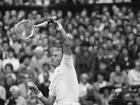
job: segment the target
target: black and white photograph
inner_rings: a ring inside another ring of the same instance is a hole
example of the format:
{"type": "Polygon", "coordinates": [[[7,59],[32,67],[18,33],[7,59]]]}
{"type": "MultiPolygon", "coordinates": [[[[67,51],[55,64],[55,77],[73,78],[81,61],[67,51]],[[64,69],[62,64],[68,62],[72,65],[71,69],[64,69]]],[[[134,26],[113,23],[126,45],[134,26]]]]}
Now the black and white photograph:
{"type": "Polygon", "coordinates": [[[140,0],[0,0],[0,105],[140,105],[140,0]]]}

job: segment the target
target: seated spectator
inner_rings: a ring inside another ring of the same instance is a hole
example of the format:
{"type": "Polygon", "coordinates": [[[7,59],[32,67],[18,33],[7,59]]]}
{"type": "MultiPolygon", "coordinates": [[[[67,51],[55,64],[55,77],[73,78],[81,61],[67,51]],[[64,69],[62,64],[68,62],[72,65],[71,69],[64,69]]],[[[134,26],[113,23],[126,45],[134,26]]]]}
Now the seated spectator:
{"type": "Polygon", "coordinates": [[[7,63],[11,63],[13,66],[13,70],[14,72],[18,71],[18,70],[20,66],[19,60],[15,57],[15,51],[11,48],[9,48],[8,51],[8,58],[4,59],[3,62],[3,66],[4,68],[7,63]]]}
{"type": "Polygon", "coordinates": [[[32,70],[31,61],[31,56],[26,54],[24,55],[20,58],[20,64],[21,62],[20,68],[18,72],[19,76],[21,74],[25,74],[30,75],[33,80],[36,76],[35,70],[33,68],[32,70]]]}
{"type": "Polygon", "coordinates": [[[117,63],[121,65],[122,69],[125,70],[132,69],[134,65],[133,60],[130,56],[129,53],[128,49],[124,47],[124,48],[121,49],[121,53],[120,54],[116,60],[117,63]]]}
{"type": "Polygon", "coordinates": [[[5,86],[4,84],[6,91],[6,98],[9,98],[10,97],[10,93],[9,90],[11,86],[16,84],[16,79],[13,75],[9,74],[8,74],[6,75],[5,76],[5,86]]]}
{"type": "Polygon", "coordinates": [[[46,55],[44,55],[44,52],[42,47],[39,46],[34,49],[34,54],[32,58],[31,59],[32,70],[33,68],[37,74],[38,75],[43,73],[42,66],[43,68],[43,64],[47,62],[47,60],[48,60],[46,55]]]}
{"type": "Polygon", "coordinates": [[[128,74],[128,79],[129,85],[140,85],[140,61],[139,60],[135,60],[135,68],[129,71],[128,74]]]}
{"type": "Polygon", "coordinates": [[[5,74],[11,73],[15,72],[13,70],[13,65],[11,63],[7,63],[4,68],[4,70],[3,70],[5,74]]]}
{"type": "MultiPolygon", "coordinates": [[[[97,61],[99,62],[98,70],[97,68],[95,75],[94,73],[94,77],[96,77],[99,72],[100,75],[100,73],[104,76],[104,80],[109,81],[110,72],[108,71],[110,71],[106,62],[107,61],[101,60],[97,61]]],[[[96,79],[97,78],[95,78],[95,79],[96,79]]]]}
{"type": "Polygon", "coordinates": [[[81,98],[87,95],[87,89],[92,86],[88,83],[88,75],[86,73],[82,73],[80,76],[79,90],[79,97],[81,97],[81,98]]]}
{"type": "Polygon", "coordinates": [[[95,61],[96,57],[95,56],[92,52],[88,51],[88,47],[91,45],[89,43],[85,41],[85,43],[84,41],[81,45],[80,53],[76,54],[76,61],[75,59],[76,65],[76,69],[79,76],[81,72],[82,73],[86,73],[84,72],[89,73],[93,73],[95,70],[95,64],[96,62],[95,61]]]}
{"type": "Polygon", "coordinates": [[[99,91],[99,89],[108,85],[110,84],[104,79],[104,75],[102,73],[98,73],[96,76],[95,81],[95,83],[93,83],[93,88],[97,91],[99,91]]]}
{"type": "Polygon", "coordinates": [[[115,71],[113,71],[110,75],[110,81],[111,85],[112,85],[116,87],[120,87],[124,85],[127,85],[128,83],[128,78],[126,73],[122,71],[122,70],[121,66],[117,64],[116,66],[115,64],[115,71]]]}
{"type": "Polygon", "coordinates": [[[101,88],[100,87],[99,94],[100,105],[108,105],[109,104],[109,100],[111,95],[111,91],[115,88],[111,86],[105,86],[101,88]]]}
{"type": "Polygon", "coordinates": [[[10,87],[10,91],[11,95],[7,103],[7,105],[27,105],[27,103],[25,99],[21,96],[20,97],[19,91],[20,91],[18,86],[14,85],[10,87]]]}

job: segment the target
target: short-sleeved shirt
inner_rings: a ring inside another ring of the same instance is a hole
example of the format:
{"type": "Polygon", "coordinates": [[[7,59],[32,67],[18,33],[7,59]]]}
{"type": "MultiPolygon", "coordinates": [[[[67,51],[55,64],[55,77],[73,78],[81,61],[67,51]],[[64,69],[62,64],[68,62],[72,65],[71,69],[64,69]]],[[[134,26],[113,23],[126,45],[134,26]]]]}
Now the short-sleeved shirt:
{"type": "Polygon", "coordinates": [[[49,91],[49,95],[54,95],[56,98],[55,103],[58,105],[62,105],[64,103],[71,102],[75,103],[78,102],[79,92],[79,86],[76,73],[73,62],[73,58],[72,55],[69,55],[63,54],[63,57],[59,67],[58,66],[55,70],[54,77],[50,84],[49,91]]]}

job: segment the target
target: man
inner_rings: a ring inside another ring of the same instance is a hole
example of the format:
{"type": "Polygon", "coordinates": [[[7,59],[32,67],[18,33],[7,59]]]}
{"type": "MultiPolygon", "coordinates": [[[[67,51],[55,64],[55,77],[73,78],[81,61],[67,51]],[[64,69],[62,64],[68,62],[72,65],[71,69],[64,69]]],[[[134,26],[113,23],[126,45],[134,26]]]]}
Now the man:
{"type": "Polygon", "coordinates": [[[54,77],[50,84],[49,89],[49,94],[48,98],[44,97],[37,87],[31,82],[27,82],[27,86],[31,89],[31,91],[35,93],[40,100],[46,105],[53,105],[54,103],[58,105],[77,105],[78,103],[79,91],[79,87],[76,73],[73,62],[71,47],[72,44],[71,41],[67,35],[67,34],[60,23],[58,21],[54,21],[53,19],[53,22],[56,26],[57,29],[61,34],[63,45],[63,51],[58,51],[53,52],[52,56],[50,59],[50,65],[54,67],[55,69],[54,77]],[[62,53],[63,52],[63,55],[62,53]]]}

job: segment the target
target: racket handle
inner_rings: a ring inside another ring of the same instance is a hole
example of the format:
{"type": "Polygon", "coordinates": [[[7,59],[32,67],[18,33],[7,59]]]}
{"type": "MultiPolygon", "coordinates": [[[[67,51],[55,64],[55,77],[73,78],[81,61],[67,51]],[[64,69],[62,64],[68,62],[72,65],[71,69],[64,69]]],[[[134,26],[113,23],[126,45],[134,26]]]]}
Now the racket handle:
{"type": "Polygon", "coordinates": [[[48,20],[44,22],[37,25],[35,25],[35,27],[39,27],[44,26],[48,24],[55,22],[53,21],[60,19],[56,16],[52,16],[51,18],[47,19],[48,20]]]}
{"type": "Polygon", "coordinates": [[[46,20],[45,22],[35,25],[35,28],[41,27],[47,25],[48,23],[46,20]]]}

